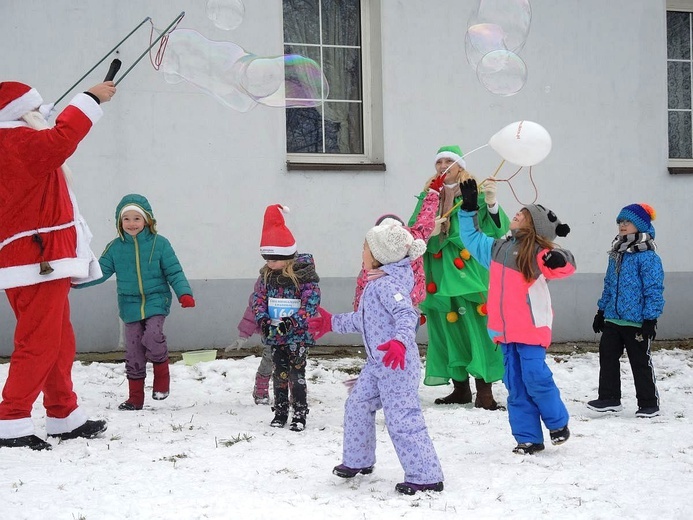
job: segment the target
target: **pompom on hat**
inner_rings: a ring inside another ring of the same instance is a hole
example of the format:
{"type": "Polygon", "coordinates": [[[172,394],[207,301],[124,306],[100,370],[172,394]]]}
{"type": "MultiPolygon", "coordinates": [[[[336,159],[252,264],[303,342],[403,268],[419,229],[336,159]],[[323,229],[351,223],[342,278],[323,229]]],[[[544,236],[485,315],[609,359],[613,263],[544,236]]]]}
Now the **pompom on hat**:
{"type": "Polygon", "coordinates": [[[6,122],[19,120],[22,116],[31,111],[39,108],[43,101],[38,91],[25,84],[18,82],[8,81],[10,82],[0,82],[0,122],[6,122]]]}
{"type": "Polygon", "coordinates": [[[297,250],[296,242],[291,232],[285,224],[284,213],[289,213],[289,208],[280,204],[274,204],[267,207],[265,211],[260,246],[260,254],[266,260],[287,260],[295,257],[297,250]]]}
{"type": "Polygon", "coordinates": [[[649,233],[654,239],[655,231],[652,222],[656,217],[656,211],[650,206],[644,203],[640,203],[638,204],[631,204],[622,208],[616,219],[617,224],[625,220],[632,222],[638,231],[642,233],[649,233]]]}
{"type": "Polygon", "coordinates": [[[453,160],[457,163],[464,169],[466,169],[466,163],[463,158],[463,153],[458,145],[449,145],[440,147],[435,158],[434,163],[443,158],[448,158],[453,160]]]}
{"type": "Polygon", "coordinates": [[[541,205],[534,204],[524,206],[529,212],[532,218],[536,234],[550,241],[555,240],[557,236],[563,237],[567,236],[570,231],[570,227],[560,221],[554,212],[541,205]]]}
{"type": "Polygon", "coordinates": [[[394,263],[404,259],[407,255],[412,260],[421,257],[426,249],[426,243],[422,240],[413,238],[409,231],[403,227],[401,222],[391,218],[385,218],[380,224],[370,229],[366,235],[366,240],[372,255],[375,260],[384,265],[394,263]]]}

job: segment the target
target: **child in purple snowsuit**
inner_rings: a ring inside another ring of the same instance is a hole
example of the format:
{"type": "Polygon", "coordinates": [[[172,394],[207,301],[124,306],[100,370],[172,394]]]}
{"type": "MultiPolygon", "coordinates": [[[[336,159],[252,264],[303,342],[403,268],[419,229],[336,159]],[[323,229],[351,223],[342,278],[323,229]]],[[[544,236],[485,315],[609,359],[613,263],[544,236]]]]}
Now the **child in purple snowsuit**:
{"type": "Polygon", "coordinates": [[[410,261],[422,255],[426,248],[424,240],[415,240],[401,224],[393,219],[386,219],[367,233],[364,246],[363,259],[369,277],[357,311],[333,316],[319,307],[319,317],[309,319],[309,328],[316,339],[329,331],[341,333],[361,332],[367,356],[367,360],[345,404],[343,462],[332,471],[335,475],[345,478],[371,473],[375,462],[376,440],[375,414],[378,409],[383,408],[387,429],[405,473],[405,481],[396,485],[397,492],[413,495],[418,491],[443,491],[443,473],[434,447],[428,434],[418,396],[421,371],[420,357],[415,337],[418,314],[409,297],[415,281],[410,261]]]}

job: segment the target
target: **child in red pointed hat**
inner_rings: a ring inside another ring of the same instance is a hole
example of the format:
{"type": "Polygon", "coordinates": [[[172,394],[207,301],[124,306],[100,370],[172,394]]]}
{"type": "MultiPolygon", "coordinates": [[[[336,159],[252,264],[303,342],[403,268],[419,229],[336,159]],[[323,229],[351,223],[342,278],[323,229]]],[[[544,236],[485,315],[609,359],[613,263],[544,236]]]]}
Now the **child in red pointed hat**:
{"type": "Polygon", "coordinates": [[[295,238],[285,223],[284,215],[289,209],[279,204],[274,204],[266,207],[260,244],[260,254],[267,261],[261,270],[252,299],[252,307],[256,322],[261,330],[262,343],[271,348],[274,365],[273,381],[275,417],[269,425],[283,428],[288,420],[289,404],[293,407],[291,430],[302,431],[305,427],[308,411],[305,374],[305,369],[309,347],[315,342],[308,330],[308,318],[316,315],[320,299],[319,280],[312,255],[307,253],[298,253],[295,238]],[[289,391],[292,395],[289,401],[289,391]]]}

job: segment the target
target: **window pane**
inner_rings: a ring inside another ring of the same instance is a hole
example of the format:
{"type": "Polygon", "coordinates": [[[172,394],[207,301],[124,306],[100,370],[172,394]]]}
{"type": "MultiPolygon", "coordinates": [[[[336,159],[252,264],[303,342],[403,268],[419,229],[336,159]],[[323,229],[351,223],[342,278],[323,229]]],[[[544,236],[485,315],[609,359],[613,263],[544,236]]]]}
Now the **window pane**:
{"type": "Polygon", "coordinates": [[[363,126],[362,103],[327,102],[324,107],[325,113],[326,142],[328,141],[327,136],[334,132],[335,144],[335,149],[326,153],[363,154],[363,126]]]}
{"type": "Polygon", "coordinates": [[[319,0],[283,0],[283,12],[284,42],[294,42],[301,43],[320,44],[319,13],[318,6],[319,0]]]}
{"type": "Polygon", "coordinates": [[[360,50],[347,48],[334,48],[326,47],[323,51],[323,56],[324,60],[323,71],[327,80],[330,89],[329,98],[336,100],[362,100],[361,87],[361,69],[360,50]]]}
{"type": "Polygon", "coordinates": [[[684,12],[673,12],[669,11],[667,14],[667,33],[668,37],[667,54],[668,59],[681,59],[690,60],[690,13],[684,12]]]}
{"type": "Polygon", "coordinates": [[[688,159],[693,158],[693,154],[691,136],[691,112],[675,112],[669,111],[668,135],[669,141],[669,157],[676,159],[688,159]]]}
{"type": "Polygon", "coordinates": [[[690,62],[668,62],[668,109],[691,109],[691,66],[690,62]]]}
{"type": "Polygon", "coordinates": [[[322,0],[323,44],[327,45],[360,46],[360,0],[322,0]]]}

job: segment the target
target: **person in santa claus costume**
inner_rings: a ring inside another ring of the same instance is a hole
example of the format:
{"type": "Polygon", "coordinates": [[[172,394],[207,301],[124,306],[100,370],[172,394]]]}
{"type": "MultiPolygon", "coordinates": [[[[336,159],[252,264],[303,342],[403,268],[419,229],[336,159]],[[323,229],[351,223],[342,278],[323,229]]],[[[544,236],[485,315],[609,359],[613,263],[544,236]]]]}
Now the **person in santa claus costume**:
{"type": "Polygon", "coordinates": [[[78,405],[72,382],[71,371],[76,349],[74,332],[71,323],[68,295],[73,282],[84,282],[102,276],[98,261],[89,246],[91,234],[79,211],[74,194],[70,187],[70,174],[65,162],[103,114],[100,104],[109,101],[117,91],[112,81],[103,82],[76,96],[58,116],[53,127],[49,127],[39,110],[43,100],[36,90],[20,82],[0,82],[0,289],[4,289],[17,321],[14,336],[14,347],[0,405],[0,447],[28,447],[35,450],[51,449],[51,444],[36,436],[31,416],[32,406],[42,391],[46,415],[46,433],[59,439],[93,438],[107,429],[106,421],[89,420],[85,411],[78,405]]]}

